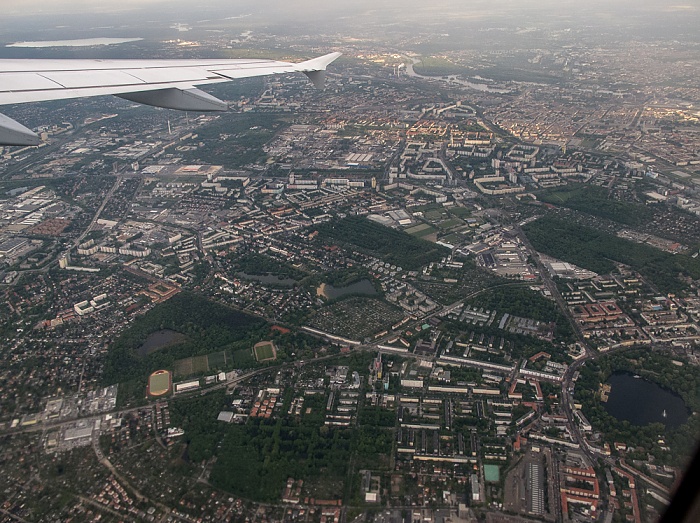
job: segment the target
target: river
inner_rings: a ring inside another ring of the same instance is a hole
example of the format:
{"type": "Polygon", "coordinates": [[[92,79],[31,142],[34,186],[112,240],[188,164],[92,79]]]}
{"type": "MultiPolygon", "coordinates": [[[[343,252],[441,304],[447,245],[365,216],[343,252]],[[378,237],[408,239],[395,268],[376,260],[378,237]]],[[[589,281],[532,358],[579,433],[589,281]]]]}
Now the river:
{"type": "Polygon", "coordinates": [[[689,416],[689,411],[683,400],[677,395],[650,381],[622,372],[616,372],[611,375],[607,382],[612,388],[607,402],[603,404],[607,412],[619,420],[626,420],[637,427],[657,422],[662,423],[667,427],[676,427],[685,423],[689,416]]]}
{"type": "Polygon", "coordinates": [[[425,76],[415,72],[414,65],[420,64],[420,60],[412,58],[412,63],[406,63],[406,73],[410,76],[430,80],[440,80],[470,88],[478,91],[499,94],[508,94],[512,92],[510,89],[495,88],[485,83],[476,83],[460,79],[457,75],[439,76],[425,76]]]}

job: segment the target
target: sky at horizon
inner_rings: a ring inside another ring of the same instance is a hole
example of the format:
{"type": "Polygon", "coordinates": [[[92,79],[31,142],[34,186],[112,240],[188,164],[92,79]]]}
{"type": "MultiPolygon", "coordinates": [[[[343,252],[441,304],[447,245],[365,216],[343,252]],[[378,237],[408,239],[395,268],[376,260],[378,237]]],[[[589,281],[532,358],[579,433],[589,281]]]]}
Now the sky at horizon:
{"type": "Polygon", "coordinates": [[[263,13],[267,11],[272,17],[277,12],[292,13],[300,17],[312,16],[316,13],[339,16],[360,11],[372,10],[388,12],[394,10],[423,10],[427,8],[433,11],[472,11],[490,13],[515,14],[528,11],[538,11],[544,15],[548,13],[585,12],[597,11],[623,14],[627,12],[699,12],[700,5],[697,1],[681,0],[590,0],[583,2],[575,0],[470,0],[459,2],[452,0],[433,0],[427,4],[424,0],[385,0],[379,3],[373,0],[336,0],[331,2],[316,0],[297,0],[290,2],[283,0],[208,0],[202,1],[180,0],[123,0],[108,3],[96,0],[3,0],[3,16],[31,16],[57,14],[107,14],[157,10],[167,6],[170,12],[179,10],[192,12],[212,10],[228,11],[251,10],[263,13]]]}
{"type": "Polygon", "coordinates": [[[677,34],[681,40],[695,42],[700,39],[700,0],[509,0],[381,0],[294,0],[123,0],[108,3],[94,0],[3,0],[3,15],[0,19],[0,45],[14,42],[105,37],[139,37],[150,38],[184,37],[189,29],[200,32],[218,30],[229,32],[253,30],[286,35],[343,34],[373,39],[398,31],[443,34],[460,37],[484,28],[577,30],[587,32],[591,37],[587,43],[605,39],[668,38],[677,34]]]}

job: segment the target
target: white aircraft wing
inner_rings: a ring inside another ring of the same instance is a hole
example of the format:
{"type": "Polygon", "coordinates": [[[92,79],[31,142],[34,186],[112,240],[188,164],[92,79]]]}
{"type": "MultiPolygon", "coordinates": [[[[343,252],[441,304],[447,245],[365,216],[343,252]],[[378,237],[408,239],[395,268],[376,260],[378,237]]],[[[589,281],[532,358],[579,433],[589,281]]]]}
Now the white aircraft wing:
{"type": "MultiPolygon", "coordinates": [[[[0,105],[106,95],[116,95],[129,100],[159,107],[191,111],[225,111],[228,107],[226,103],[194,87],[249,77],[298,72],[305,73],[318,89],[324,86],[326,66],[339,57],[342,53],[331,53],[305,62],[293,63],[270,60],[242,59],[208,60],[17,60],[0,59],[0,105]]],[[[41,142],[37,135],[17,122],[0,114],[0,145],[36,145],[41,142]]]]}

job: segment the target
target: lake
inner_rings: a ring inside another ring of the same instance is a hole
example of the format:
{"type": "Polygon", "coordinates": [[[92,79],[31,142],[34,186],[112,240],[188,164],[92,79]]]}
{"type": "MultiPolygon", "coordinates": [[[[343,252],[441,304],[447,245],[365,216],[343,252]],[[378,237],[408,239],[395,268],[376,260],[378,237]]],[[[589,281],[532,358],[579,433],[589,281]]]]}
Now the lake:
{"type": "Polygon", "coordinates": [[[259,275],[249,275],[244,272],[240,272],[235,275],[244,279],[245,279],[258,281],[262,283],[268,284],[288,286],[294,286],[297,282],[296,280],[289,278],[284,278],[273,274],[259,275]]]}
{"type": "Polygon", "coordinates": [[[168,329],[164,329],[152,333],[147,337],[145,341],[137,350],[137,354],[140,356],[145,356],[163,348],[178,344],[188,339],[184,334],[168,329]]]}
{"type": "Polygon", "coordinates": [[[650,381],[635,377],[628,373],[617,372],[612,374],[607,382],[612,388],[607,402],[602,404],[606,411],[620,421],[626,420],[634,425],[641,426],[657,422],[661,423],[668,427],[676,427],[685,423],[689,416],[689,411],[684,402],[679,396],[650,381]]]}
{"type": "Polygon", "coordinates": [[[378,293],[369,279],[364,279],[344,287],[335,288],[331,285],[323,283],[317,289],[317,295],[322,296],[328,299],[336,299],[343,296],[351,294],[371,295],[375,295],[378,293]]]}
{"type": "Polygon", "coordinates": [[[134,42],[143,40],[143,38],[90,38],[88,39],[65,40],[51,41],[38,41],[16,42],[5,46],[8,47],[39,48],[56,47],[79,47],[94,46],[111,45],[134,42]]]}

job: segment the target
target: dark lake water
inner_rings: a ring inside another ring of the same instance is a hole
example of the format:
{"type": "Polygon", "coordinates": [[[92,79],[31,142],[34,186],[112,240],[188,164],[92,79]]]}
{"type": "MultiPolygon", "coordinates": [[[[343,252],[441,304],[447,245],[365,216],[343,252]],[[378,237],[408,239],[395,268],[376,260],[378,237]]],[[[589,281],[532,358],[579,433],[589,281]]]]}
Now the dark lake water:
{"type": "Polygon", "coordinates": [[[186,340],[188,338],[183,334],[169,329],[165,329],[154,332],[148,336],[143,344],[137,349],[137,353],[141,356],[147,355],[160,349],[180,343],[186,340]]]}
{"type": "Polygon", "coordinates": [[[350,294],[375,295],[378,293],[369,279],[364,279],[347,286],[336,288],[328,284],[321,284],[317,289],[317,295],[326,297],[328,299],[335,299],[350,294]]]}
{"type": "Polygon", "coordinates": [[[626,420],[634,425],[641,426],[657,422],[663,423],[666,427],[677,427],[686,422],[689,416],[689,411],[683,400],[677,395],[652,382],[639,378],[627,373],[613,373],[606,382],[612,386],[608,402],[603,404],[607,412],[619,420],[626,420]]]}
{"type": "Polygon", "coordinates": [[[237,275],[238,276],[245,279],[258,281],[262,283],[288,286],[292,286],[298,282],[293,279],[287,278],[283,278],[273,274],[261,275],[250,275],[240,271],[237,275]]]}

